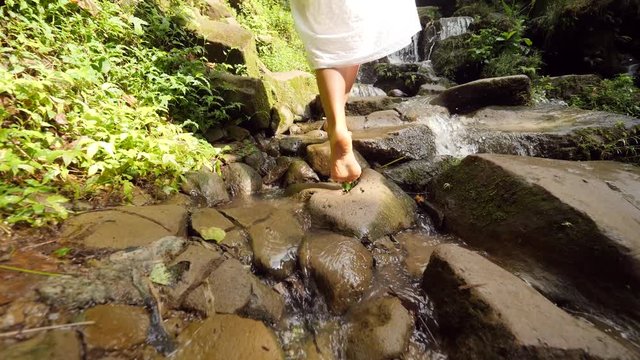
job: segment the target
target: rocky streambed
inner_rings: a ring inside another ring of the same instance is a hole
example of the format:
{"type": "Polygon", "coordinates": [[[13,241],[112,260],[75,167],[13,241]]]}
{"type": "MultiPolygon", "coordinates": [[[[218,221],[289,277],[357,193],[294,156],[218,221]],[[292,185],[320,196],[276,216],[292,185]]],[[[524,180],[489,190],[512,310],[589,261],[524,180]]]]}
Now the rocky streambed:
{"type": "MultiPolygon", "coordinates": [[[[321,120],[295,123],[286,134],[269,138],[238,131],[233,153],[219,175],[210,171],[186,174],[182,193],[158,202],[140,193],[133,205],[81,211],[63,224],[59,232],[33,246],[21,248],[4,259],[0,298],[0,358],[5,359],[445,359],[637,359],[640,355],[640,171],[637,166],[610,161],[587,161],[599,144],[608,144],[604,135],[621,128],[636,132],[640,120],[549,105],[533,107],[491,106],[492,98],[475,100],[477,111],[453,116],[457,96],[397,98],[383,96],[352,99],[348,105],[349,123],[364,171],[359,183],[348,193],[337,184],[326,182],[329,151],[321,120]],[[49,254],[61,245],[71,250],[64,260],[56,260],[49,254]],[[38,270],[32,274],[7,270],[8,266],[38,270]],[[56,329],[28,331],[48,326],[56,329]]],[[[522,84],[522,78],[500,80],[497,85],[470,85],[509,94],[509,84],[522,84]]]]}

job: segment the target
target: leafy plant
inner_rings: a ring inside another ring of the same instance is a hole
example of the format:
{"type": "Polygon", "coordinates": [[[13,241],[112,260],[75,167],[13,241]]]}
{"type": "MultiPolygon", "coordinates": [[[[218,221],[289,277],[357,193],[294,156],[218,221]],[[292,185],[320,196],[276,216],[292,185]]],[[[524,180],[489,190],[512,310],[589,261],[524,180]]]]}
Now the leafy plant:
{"type": "Polygon", "coordinates": [[[569,100],[569,104],[575,106],[585,109],[606,111],[624,114],[636,117],[640,117],[640,90],[635,86],[633,77],[627,74],[623,74],[611,79],[605,79],[599,85],[588,87],[587,91],[573,97],[569,100]]]}
{"type": "Polygon", "coordinates": [[[202,49],[188,33],[179,26],[186,12],[184,2],[175,0],[163,11],[151,1],[132,2],[128,5],[102,0],[93,0],[94,8],[86,9],[87,3],[64,0],[7,0],[5,6],[0,8],[0,97],[0,215],[7,224],[25,223],[36,226],[55,223],[68,216],[68,200],[87,199],[104,204],[131,198],[134,185],[145,187],[159,195],[175,191],[182,175],[188,171],[214,165],[222,152],[184,130],[205,129],[226,120],[227,104],[209,88],[209,69],[202,57],[202,49]]]}

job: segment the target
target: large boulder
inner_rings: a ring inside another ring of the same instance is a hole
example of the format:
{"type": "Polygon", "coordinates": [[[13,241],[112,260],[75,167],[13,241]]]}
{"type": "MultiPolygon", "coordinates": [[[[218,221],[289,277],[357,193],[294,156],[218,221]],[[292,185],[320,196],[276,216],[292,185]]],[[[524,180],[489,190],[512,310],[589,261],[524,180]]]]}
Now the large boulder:
{"type": "Polygon", "coordinates": [[[393,109],[395,103],[394,99],[390,97],[384,96],[375,96],[373,97],[356,97],[348,99],[345,109],[348,116],[365,116],[377,111],[393,109]]]}
{"type": "Polygon", "coordinates": [[[255,41],[252,33],[239,25],[221,21],[216,21],[195,12],[192,25],[193,29],[196,34],[204,39],[204,47],[207,59],[210,62],[219,64],[223,63],[233,65],[240,65],[245,66],[248,76],[259,76],[258,57],[255,41]]]}
{"type": "Polygon", "coordinates": [[[403,126],[375,128],[353,132],[353,147],[360,153],[370,162],[377,162],[382,164],[400,159],[405,161],[412,160],[427,159],[435,155],[435,151],[432,131],[427,126],[421,125],[407,125],[403,126]]]}
{"type": "Polygon", "coordinates": [[[185,236],[187,231],[187,222],[188,214],[185,207],[174,205],[155,205],[153,206],[124,206],[106,210],[83,213],[72,217],[63,224],[61,238],[70,242],[94,249],[122,249],[147,245],[161,238],[168,236],[185,236]]]}
{"type": "Polygon", "coordinates": [[[326,222],[342,233],[360,238],[366,237],[374,239],[408,228],[413,222],[416,205],[411,198],[393,183],[372,169],[365,169],[357,186],[346,194],[339,190],[330,190],[318,189],[316,193],[312,195],[308,203],[308,208],[315,222],[326,222]]]}
{"type": "Polygon", "coordinates": [[[293,184],[300,183],[319,182],[319,177],[313,170],[304,160],[300,159],[294,159],[290,165],[286,173],[284,180],[284,184],[287,186],[293,184]]]}
{"type": "Polygon", "coordinates": [[[249,119],[248,126],[257,129],[269,129],[271,122],[271,113],[272,103],[271,96],[268,92],[264,82],[258,78],[254,77],[240,76],[227,73],[218,73],[211,80],[212,87],[216,89],[221,97],[225,99],[225,102],[231,104],[235,103],[240,104],[240,108],[228,110],[228,114],[234,118],[245,118],[249,119]]]}
{"type": "Polygon", "coordinates": [[[454,245],[441,245],[434,251],[424,274],[423,287],[433,301],[441,331],[453,358],[496,359],[633,359],[638,356],[588,322],[574,318],[556,306],[520,279],[475,253],[454,245]]]}
{"type": "Polygon", "coordinates": [[[284,360],[284,355],[275,333],[259,321],[242,318],[235,315],[216,315],[201,322],[194,322],[182,332],[178,338],[178,342],[182,345],[175,354],[175,359],[182,360],[206,359],[215,360],[244,360],[248,359],[263,360],[284,360]]]}
{"type": "Polygon", "coordinates": [[[319,233],[307,236],[299,251],[300,264],[304,272],[314,279],[319,289],[325,297],[330,308],[336,313],[343,313],[353,304],[357,302],[370,285],[373,277],[373,259],[370,253],[358,240],[333,233],[319,233]]]}
{"type": "Polygon", "coordinates": [[[469,243],[501,256],[523,271],[529,268],[529,262],[539,263],[561,274],[590,297],[613,306],[622,312],[628,312],[636,317],[640,316],[640,224],[640,171],[635,166],[612,162],[576,162],[513,156],[482,154],[467,157],[457,166],[452,167],[435,180],[430,188],[431,202],[444,212],[446,228],[469,243]]]}
{"type": "Polygon", "coordinates": [[[444,91],[433,100],[433,104],[445,106],[452,113],[468,113],[490,105],[530,105],[532,96],[531,89],[531,81],[526,75],[515,75],[503,77],[483,79],[452,87],[444,91]]]}
{"type": "Polygon", "coordinates": [[[384,168],[381,171],[384,176],[390,179],[406,191],[413,192],[421,192],[425,191],[430,181],[449,167],[455,160],[449,156],[437,156],[431,159],[409,161],[401,164],[384,168]]]}
{"type": "Polygon", "coordinates": [[[358,305],[349,315],[350,328],[347,336],[346,357],[350,360],[380,360],[401,358],[408,345],[413,326],[412,317],[397,298],[381,298],[358,305]]]}
{"type": "Polygon", "coordinates": [[[232,163],[222,168],[223,177],[224,177],[227,188],[232,195],[250,195],[259,192],[262,188],[262,178],[258,172],[249,166],[243,163],[232,163]]]}
{"type": "Polygon", "coordinates": [[[273,108],[272,117],[271,130],[276,134],[280,134],[285,133],[295,120],[310,115],[309,105],[315,98],[318,93],[318,90],[315,78],[312,74],[301,71],[292,71],[275,73],[267,72],[264,76],[263,80],[266,88],[270,94],[273,108]]]}

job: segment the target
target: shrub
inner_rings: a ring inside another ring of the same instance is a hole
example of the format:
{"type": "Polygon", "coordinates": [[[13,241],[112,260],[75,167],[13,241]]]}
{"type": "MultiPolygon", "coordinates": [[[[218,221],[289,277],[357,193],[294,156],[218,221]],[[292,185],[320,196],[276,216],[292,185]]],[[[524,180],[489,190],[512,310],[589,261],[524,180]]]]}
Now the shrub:
{"type": "Polygon", "coordinates": [[[585,109],[606,111],[624,114],[640,118],[640,89],[635,86],[633,77],[624,73],[612,79],[605,79],[598,85],[590,86],[583,92],[574,96],[569,100],[569,104],[575,106],[585,109]]]}

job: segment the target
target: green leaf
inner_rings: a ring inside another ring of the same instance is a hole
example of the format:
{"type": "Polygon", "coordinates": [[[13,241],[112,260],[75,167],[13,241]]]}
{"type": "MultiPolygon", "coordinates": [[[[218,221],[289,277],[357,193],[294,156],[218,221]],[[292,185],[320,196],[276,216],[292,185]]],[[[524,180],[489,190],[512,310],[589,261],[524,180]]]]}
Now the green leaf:
{"type": "Polygon", "coordinates": [[[200,231],[200,234],[204,240],[211,241],[216,241],[217,243],[221,243],[224,239],[226,237],[226,233],[223,229],[216,227],[208,227],[210,228],[205,228],[200,231]]]}
{"type": "Polygon", "coordinates": [[[70,253],[72,249],[67,247],[63,247],[55,250],[52,254],[57,257],[61,258],[64,257],[70,253]]]}
{"type": "Polygon", "coordinates": [[[157,284],[168,286],[168,285],[172,284],[174,279],[172,274],[167,268],[164,263],[159,263],[154,266],[151,272],[149,277],[151,281],[157,284]]]}

